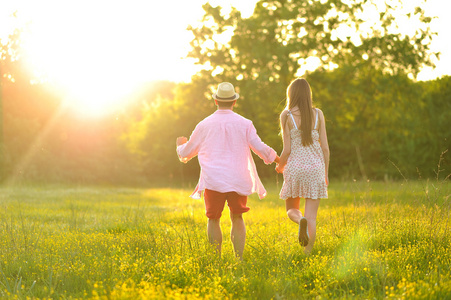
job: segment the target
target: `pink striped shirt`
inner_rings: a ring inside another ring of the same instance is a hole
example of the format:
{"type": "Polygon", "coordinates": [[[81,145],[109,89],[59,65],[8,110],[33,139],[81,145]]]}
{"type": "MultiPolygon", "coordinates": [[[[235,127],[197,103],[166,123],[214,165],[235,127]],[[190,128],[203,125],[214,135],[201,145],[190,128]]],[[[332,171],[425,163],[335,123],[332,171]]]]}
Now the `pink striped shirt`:
{"type": "Polygon", "coordinates": [[[273,163],[277,155],[273,149],[261,141],[252,122],[229,109],[218,109],[216,112],[199,122],[192,133],[188,142],[177,147],[177,151],[180,161],[185,163],[197,155],[201,169],[199,181],[191,197],[195,199],[199,199],[203,190],[208,189],[224,193],[234,191],[241,195],[247,196],[255,192],[259,195],[260,199],[266,197],[266,191],[259,178],[250,149],[256,154],[267,164],[273,163]]]}

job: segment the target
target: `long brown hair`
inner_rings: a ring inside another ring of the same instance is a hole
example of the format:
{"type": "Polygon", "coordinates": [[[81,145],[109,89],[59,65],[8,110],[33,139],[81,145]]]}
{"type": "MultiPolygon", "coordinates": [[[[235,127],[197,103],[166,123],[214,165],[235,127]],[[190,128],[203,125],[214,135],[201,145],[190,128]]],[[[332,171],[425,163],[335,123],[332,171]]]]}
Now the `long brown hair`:
{"type": "Polygon", "coordinates": [[[287,105],[289,110],[291,110],[295,107],[299,108],[301,116],[301,138],[303,146],[307,146],[313,143],[312,136],[312,124],[313,120],[312,101],[312,95],[309,83],[303,78],[298,78],[291,82],[287,89],[287,105]]]}

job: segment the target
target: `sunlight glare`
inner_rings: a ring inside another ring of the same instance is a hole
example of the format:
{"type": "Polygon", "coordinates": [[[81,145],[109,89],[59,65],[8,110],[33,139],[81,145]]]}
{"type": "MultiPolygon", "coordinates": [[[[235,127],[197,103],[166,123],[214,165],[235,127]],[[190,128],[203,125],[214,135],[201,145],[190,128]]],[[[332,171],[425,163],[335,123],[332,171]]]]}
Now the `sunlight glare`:
{"type": "Polygon", "coordinates": [[[174,11],[171,2],[137,1],[118,2],[108,1],[29,1],[18,1],[17,10],[22,19],[30,21],[23,37],[22,43],[29,67],[34,74],[44,74],[46,80],[51,82],[64,94],[66,106],[79,113],[94,116],[109,113],[125,104],[135,89],[146,82],[157,80],[187,81],[193,73],[192,61],[184,59],[189,49],[190,34],[185,30],[190,18],[200,18],[202,7],[179,3],[181,10],[174,11]]]}

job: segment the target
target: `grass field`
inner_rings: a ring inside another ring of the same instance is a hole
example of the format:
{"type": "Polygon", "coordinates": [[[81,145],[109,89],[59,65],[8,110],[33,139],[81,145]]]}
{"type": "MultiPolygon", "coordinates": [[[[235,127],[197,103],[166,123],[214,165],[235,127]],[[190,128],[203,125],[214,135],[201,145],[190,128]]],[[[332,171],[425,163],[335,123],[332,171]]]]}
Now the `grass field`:
{"type": "Polygon", "coordinates": [[[189,199],[190,188],[183,189],[55,186],[30,186],[0,187],[0,298],[24,298],[162,299],[222,299],[229,298],[252,299],[330,299],[335,298],[358,299],[451,299],[451,246],[450,205],[451,184],[432,181],[402,182],[349,182],[333,183],[329,189],[329,199],[321,202],[318,218],[317,242],[311,255],[306,257],[297,241],[297,227],[286,217],[283,201],[278,199],[276,186],[267,186],[269,195],[261,201],[254,195],[249,198],[250,212],[246,213],[247,240],[243,262],[237,261],[234,257],[229,235],[230,222],[227,211],[221,220],[224,234],[223,255],[218,259],[206,238],[206,220],[202,201],[189,199]]]}

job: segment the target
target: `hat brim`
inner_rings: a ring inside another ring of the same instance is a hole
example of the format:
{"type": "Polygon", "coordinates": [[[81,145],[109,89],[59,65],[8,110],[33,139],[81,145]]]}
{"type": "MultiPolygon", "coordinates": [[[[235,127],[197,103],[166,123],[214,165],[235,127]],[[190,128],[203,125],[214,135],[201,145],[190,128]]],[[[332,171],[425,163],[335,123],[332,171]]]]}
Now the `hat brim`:
{"type": "Polygon", "coordinates": [[[222,98],[217,95],[217,93],[216,93],[212,95],[213,99],[218,100],[216,101],[227,102],[231,102],[236,100],[239,99],[239,95],[237,92],[233,97],[227,98],[222,98]]]}

